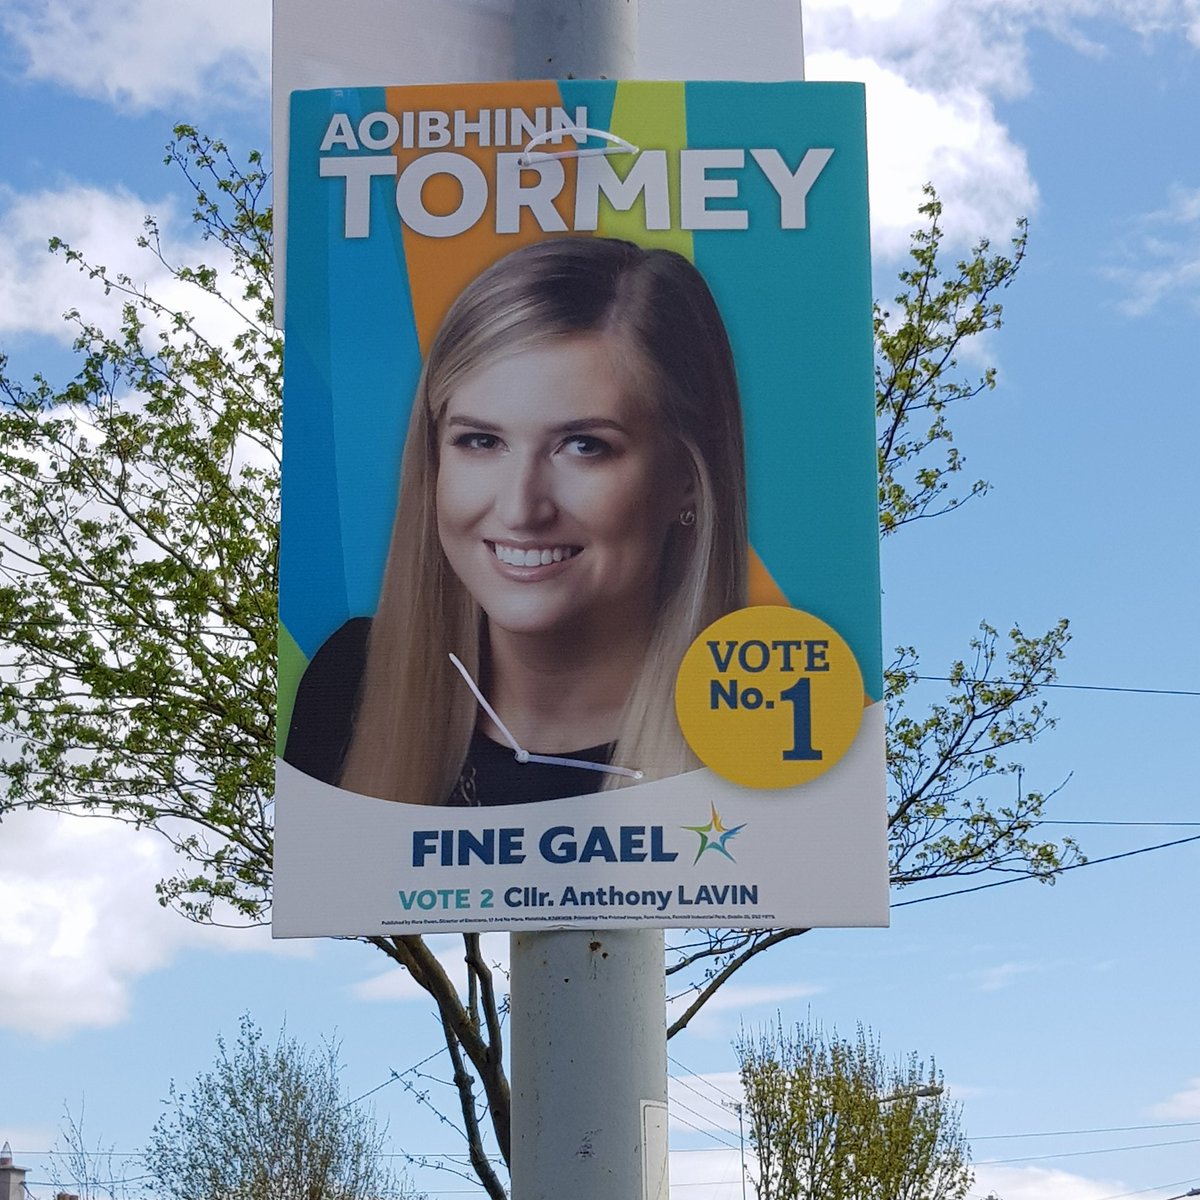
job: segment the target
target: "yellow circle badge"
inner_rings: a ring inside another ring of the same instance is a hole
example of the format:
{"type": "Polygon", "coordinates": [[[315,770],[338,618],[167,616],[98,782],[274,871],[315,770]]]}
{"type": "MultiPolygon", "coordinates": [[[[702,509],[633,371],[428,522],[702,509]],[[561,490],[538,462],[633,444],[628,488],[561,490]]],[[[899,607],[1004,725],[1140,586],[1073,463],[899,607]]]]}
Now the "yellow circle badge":
{"type": "Polygon", "coordinates": [[[849,646],[832,627],[811,614],[784,606],[760,606],[738,610],[716,621],[700,634],[684,656],[676,682],[676,711],[683,735],[697,757],[712,770],[735,783],[756,788],[783,788],[814,780],[845,756],[857,733],[865,704],[861,671],[849,646]]]}

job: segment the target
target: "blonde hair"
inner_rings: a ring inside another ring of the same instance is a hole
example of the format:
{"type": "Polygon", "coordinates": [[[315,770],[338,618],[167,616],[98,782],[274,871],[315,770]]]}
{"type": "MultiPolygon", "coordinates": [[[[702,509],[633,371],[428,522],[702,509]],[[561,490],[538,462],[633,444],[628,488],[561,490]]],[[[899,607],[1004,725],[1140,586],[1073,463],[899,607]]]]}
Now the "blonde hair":
{"type": "Polygon", "coordinates": [[[747,560],[745,476],[741,414],[732,354],[722,319],[702,275],[681,255],[607,238],[561,237],[516,250],[477,277],[455,301],[436,335],[420,378],[405,445],[397,510],[379,603],[368,642],[367,663],[353,735],[339,785],[362,794],[413,803],[444,804],[455,786],[476,724],[477,704],[447,657],[453,649],[477,680],[485,670],[486,617],[450,568],[439,542],[435,500],[440,419],[454,390],[480,365],[546,342],[591,333],[605,334],[627,350],[637,394],[655,405],[663,433],[682,450],[692,475],[696,524],[670,530],[659,578],[657,618],[643,665],[628,698],[612,752],[612,762],[637,765],[648,779],[675,775],[698,765],[679,732],[674,712],[674,679],[683,654],[700,631],[719,616],[745,604],[747,560]]]}

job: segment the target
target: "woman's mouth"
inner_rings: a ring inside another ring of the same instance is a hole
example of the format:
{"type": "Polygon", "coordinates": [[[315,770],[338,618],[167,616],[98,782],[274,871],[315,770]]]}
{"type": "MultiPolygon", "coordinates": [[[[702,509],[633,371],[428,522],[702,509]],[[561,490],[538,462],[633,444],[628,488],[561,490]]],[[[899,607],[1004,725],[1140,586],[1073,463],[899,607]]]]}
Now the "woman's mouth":
{"type": "Polygon", "coordinates": [[[567,560],[580,552],[582,547],[575,545],[554,545],[535,547],[519,547],[491,541],[490,546],[498,560],[507,565],[517,567],[531,567],[542,566],[567,560]]]}

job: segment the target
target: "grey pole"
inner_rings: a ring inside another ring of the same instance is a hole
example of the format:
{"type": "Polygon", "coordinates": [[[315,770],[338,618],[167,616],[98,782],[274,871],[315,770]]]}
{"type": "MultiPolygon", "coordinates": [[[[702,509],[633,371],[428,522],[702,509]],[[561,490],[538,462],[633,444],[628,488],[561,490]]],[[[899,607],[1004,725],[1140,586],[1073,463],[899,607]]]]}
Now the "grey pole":
{"type": "MultiPolygon", "coordinates": [[[[511,935],[512,1195],[517,1200],[668,1200],[666,1101],[667,1097],[664,941],[659,931],[571,930],[511,935]]],[[[517,76],[524,78],[627,78],[636,75],[637,0],[516,0],[517,76]]]]}
{"type": "MultiPolygon", "coordinates": [[[[669,1200],[664,943],[661,932],[640,930],[583,932],[573,930],[511,935],[512,1196],[522,1200],[669,1200]]],[[[638,0],[515,0],[516,64],[519,78],[637,78],[638,0]]],[[[803,79],[803,50],[789,68],[803,79]]],[[[745,78],[778,78],[750,71],[745,78]]],[[[702,77],[724,77],[719,70],[702,77]]]]}
{"type": "Polygon", "coordinates": [[[544,79],[633,77],[636,73],[638,0],[517,0],[515,29],[517,74],[519,78],[544,79]]]}
{"type": "Polygon", "coordinates": [[[743,1118],[744,1105],[741,1101],[735,1102],[735,1106],[739,1121],[739,1146],[741,1177],[742,1200],[746,1200],[746,1175],[745,1152],[744,1122],[743,1118]]]}
{"type": "Polygon", "coordinates": [[[512,1118],[511,1172],[513,1200],[667,1200],[666,1047],[663,935],[656,931],[606,931],[591,933],[571,930],[512,935],[511,960],[512,1118]]]}

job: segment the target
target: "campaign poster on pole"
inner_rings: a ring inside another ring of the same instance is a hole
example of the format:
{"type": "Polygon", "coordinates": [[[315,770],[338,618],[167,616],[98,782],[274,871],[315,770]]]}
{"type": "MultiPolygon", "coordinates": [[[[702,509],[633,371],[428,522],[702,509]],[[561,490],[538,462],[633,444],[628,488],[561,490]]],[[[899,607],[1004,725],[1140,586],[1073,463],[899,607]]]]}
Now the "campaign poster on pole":
{"type": "Polygon", "coordinates": [[[605,926],[846,926],[887,924],[886,816],[864,98],[861,84],[531,81],[294,92],[290,143],[274,932],[281,937],[605,926]]]}

